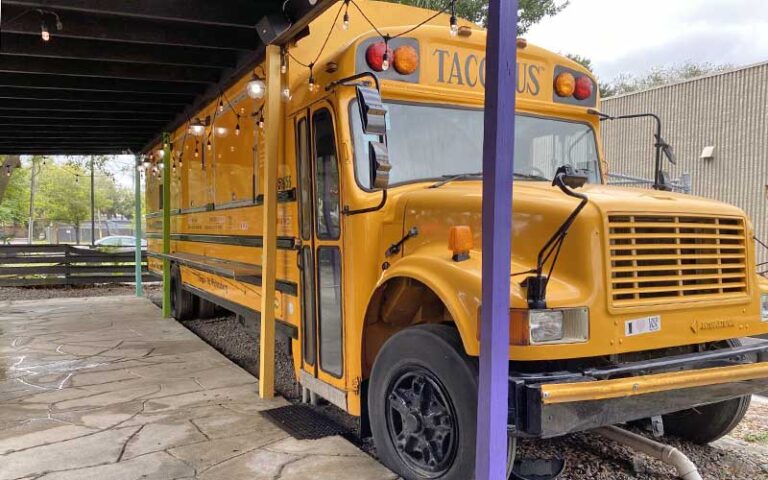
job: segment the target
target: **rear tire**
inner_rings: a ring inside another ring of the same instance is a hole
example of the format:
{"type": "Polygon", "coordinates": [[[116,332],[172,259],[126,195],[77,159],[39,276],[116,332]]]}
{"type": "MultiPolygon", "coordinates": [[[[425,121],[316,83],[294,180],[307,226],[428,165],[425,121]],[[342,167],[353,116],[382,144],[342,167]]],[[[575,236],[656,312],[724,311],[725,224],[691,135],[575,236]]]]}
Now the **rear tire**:
{"type": "Polygon", "coordinates": [[[466,480],[474,476],[478,378],[476,361],[465,354],[462,342],[455,328],[445,325],[422,325],[405,329],[389,339],[378,354],[372,370],[368,392],[369,418],[378,456],[385,465],[407,480],[433,479],[450,480],[466,480]]]}
{"type": "Polygon", "coordinates": [[[665,432],[691,442],[699,444],[708,444],[728,434],[738,425],[745,415],[750,405],[751,396],[745,396],[699,407],[663,416],[665,432]]]}
{"type": "MultiPolygon", "coordinates": [[[[750,405],[752,395],[748,395],[716,403],[701,406],[662,416],[666,433],[697,444],[706,444],[714,441],[728,434],[738,425],[745,415],[750,405]]],[[[737,340],[731,340],[726,343],[728,347],[736,347],[742,344],[737,340]]]]}
{"type": "Polygon", "coordinates": [[[171,313],[172,317],[181,322],[194,319],[197,307],[197,297],[183,288],[182,284],[180,271],[178,267],[174,265],[172,269],[171,282],[171,313]]]}

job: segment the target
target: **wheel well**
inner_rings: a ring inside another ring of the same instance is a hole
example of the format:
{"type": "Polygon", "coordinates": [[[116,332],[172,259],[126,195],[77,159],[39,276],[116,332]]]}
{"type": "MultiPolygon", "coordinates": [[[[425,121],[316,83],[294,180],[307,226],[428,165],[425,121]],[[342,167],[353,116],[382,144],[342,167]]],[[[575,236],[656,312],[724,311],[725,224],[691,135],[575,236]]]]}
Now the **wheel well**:
{"type": "Polygon", "coordinates": [[[362,341],[362,371],[364,380],[368,378],[377,355],[384,343],[393,335],[410,326],[424,324],[455,323],[445,305],[435,292],[422,282],[408,277],[398,277],[388,280],[375,291],[367,310],[365,318],[362,341]]]}

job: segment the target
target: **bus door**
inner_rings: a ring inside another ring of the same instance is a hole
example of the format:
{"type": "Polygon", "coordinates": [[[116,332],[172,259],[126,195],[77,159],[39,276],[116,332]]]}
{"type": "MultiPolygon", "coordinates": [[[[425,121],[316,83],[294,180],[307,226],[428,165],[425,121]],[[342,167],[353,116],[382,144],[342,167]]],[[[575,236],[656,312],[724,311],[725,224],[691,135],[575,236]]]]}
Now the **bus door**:
{"type": "Polygon", "coordinates": [[[346,409],[346,396],[344,392],[344,370],[342,280],[340,170],[334,126],[334,114],[329,104],[321,102],[295,119],[295,131],[297,142],[297,169],[299,180],[299,200],[301,240],[300,263],[302,270],[301,292],[302,306],[302,361],[301,384],[333,403],[346,409]]]}

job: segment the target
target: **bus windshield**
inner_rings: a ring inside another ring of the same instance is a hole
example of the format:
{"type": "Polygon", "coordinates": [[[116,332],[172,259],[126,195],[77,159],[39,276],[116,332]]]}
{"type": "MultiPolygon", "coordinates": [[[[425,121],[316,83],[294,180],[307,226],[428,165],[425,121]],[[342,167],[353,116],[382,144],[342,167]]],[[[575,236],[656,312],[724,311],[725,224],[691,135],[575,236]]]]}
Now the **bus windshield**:
{"type": "MultiPolygon", "coordinates": [[[[386,103],[389,157],[393,167],[390,172],[390,185],[439,179],[451,176],[482,171],[482,152],[484,119],[483,110],[447,106],[395,103],[386,103]]],[[[599,166],[594,130],[588,124],[551,118],[518,114],[516,118],[515,167],[516,180],[551,180],[559,166],[567,164],[587,171],[591,183],[600,183],[599,166]]],[[[354,146],[356,176],[360,186],[367,189],[370,185],[370,170],[367,141],[376,138],[363,134],[358,108],[354,100],[350,105],[351,126],[354,146]]]]}

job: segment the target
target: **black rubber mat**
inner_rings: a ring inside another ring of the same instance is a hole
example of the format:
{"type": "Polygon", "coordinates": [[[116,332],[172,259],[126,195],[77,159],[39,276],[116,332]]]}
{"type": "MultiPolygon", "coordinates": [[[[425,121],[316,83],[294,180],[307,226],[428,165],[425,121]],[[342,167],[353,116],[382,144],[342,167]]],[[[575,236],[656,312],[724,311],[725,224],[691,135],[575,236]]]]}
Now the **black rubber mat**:
{"type": "Polygon", "coordinates": [[[323,438],[328,436],[343,435],[349,433],[346,429],[329,418],[316,411],[311,407],[307,405],[290,405],[260,412],[263,416],[298,440],[310,440],[323,438]]]}

